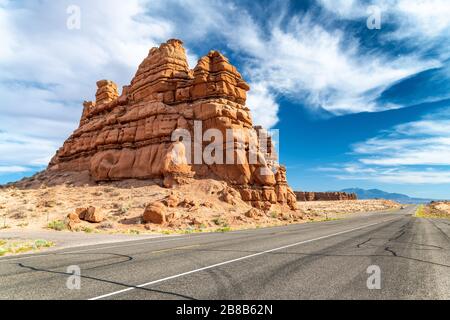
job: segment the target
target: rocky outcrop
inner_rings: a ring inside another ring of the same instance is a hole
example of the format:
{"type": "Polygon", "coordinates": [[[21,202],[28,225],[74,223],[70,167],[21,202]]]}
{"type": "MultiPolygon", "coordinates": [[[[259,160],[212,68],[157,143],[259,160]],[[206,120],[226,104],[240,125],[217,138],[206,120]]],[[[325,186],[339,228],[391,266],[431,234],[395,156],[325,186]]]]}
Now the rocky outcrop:
{"type": "Polygon", "coordinates": [[[329,201],[352,200],[357,200],[357,195],[354,193],[348,194],[350,193],[340,192],[295,192],[296,197],[298,202],[299,201],[329,201]]]}
{"type": "Polygon", "coordinates": [[[75,212],[75,215],[79,217],[79,219],[89,222],[94,223],[98,223],[102,222],[105,218],[104,214],[98,209],[94,207],[91,206],[87,208],[77,208],[75,212]]]}
{"type": "Polygon", "coordinates": [[[163,224],[167,222],[166,212],[166,208],[163,204],[159,202],[155,202],[155,203],[148,205],[145,210],[143,216],[143,221],[146,223],[163,224]]]}
{"type": "Polygon", "coordinates": [[[270,142],[268,148],[262,148],[259,143],[261,133],[253,127],[249,108],[245,105],[247,92],[250,88],[236,69],[223,55],[213,50],[200,59],[193,70],[189,69],[184,48],[181,41],[173,39],[157,48],[152,48],[147,58],[142,62],[130,84],[124,87],[120,95],[113,81],[103,80],[97,82],[96,102],[85,101],[79,127],[64,144],[50,162],[48,170],[57,171],[88,171],[96,181],[106,181],[128,179],[160,179],[166,187],[186,183],[193,178],[210,178],[225,181],[239,192],[242,199],[257,208],[270,208],[271,204],[280,204],[295,209],[297,198],[286,182],[286,169],[275,163],[276,156],[270,142]],[[197,145],[205,149],[214,141],[213,156],[231,155],[232,162],[210,162],[192,160],[197,145]],[[226,138],[222,141],[206,135],[209,129],[214,129],[226,138]],[[189,134],[174,140],[173,134],[183,132],[189,134]],[[258,162],[250,162],[251,154],[258,162]]]}
{"type": "Polygon", "coordinates": [[[429,215],[437,217],[448,218],[450,215],[450,201],[433,201],[429,203],[429,204],[425,206],[423,210],[425,214],[425,215],[429,215]]]}

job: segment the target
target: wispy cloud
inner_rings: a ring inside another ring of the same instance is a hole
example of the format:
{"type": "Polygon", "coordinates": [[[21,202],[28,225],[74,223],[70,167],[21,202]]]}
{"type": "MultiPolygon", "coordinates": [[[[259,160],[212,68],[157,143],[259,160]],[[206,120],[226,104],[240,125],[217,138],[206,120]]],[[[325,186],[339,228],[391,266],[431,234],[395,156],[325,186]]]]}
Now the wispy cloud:
{"type": "Polygon", "coordinates": [[[247,104],[252,107],[253,122],[258,125],[269,128],[278,122],[278,116],[277,114],[279,106],[277,104],[275,95],[270,90],[267,84],[263,82],[252,83],[252,90],[248,93],[247,104]]]}
{"type": "Polygon", "coordinates": [[[30,169],[25,167],[17,166],[0,166],[0,174],[4,174],[17,173],[27,172],[31,170],[30,169]]]}
{"type": "Polygon", "coordinates": [[[59,146],[54,142],[46,138],[31,137],[28,135],[23,135],[0,132],[0,166],[9,167],[19,166],[23,167],[27,166],[42,167],[47,165],[51,157],[59,146]]]}
{"type": "Polygon", "coordinates": [[[367,180],[390,183],[427,184],[441,184],[450,182],[450,130],[450,109],[446,108],[442,111],[427,116],[419,120],[398,125],[381,133],[377,136],[356,144],[352,147],[352,154],[356,159],[356,161],[337,166],[333,166],[317,169],[343,180],[367,180]]]}
{"type": "MultiPolygon", "coordinates": [[[[240,50],[252,56],[252,60],[248,67],[247,71],[253,82],[265,82],[273,91],[304,103],[311,108],[322,108],[334,114],[342,114],[369,111],[378,111],[399,107],[393,105],[385,104],[381,105],[376,102],[376,98],[388,87],[400,80],[431,67],[439,65],[437,61],[423,60],[417,56],[413,55],[397,58],[385,56],[380,52],[372,53],[366,53],[362,51],[357,40],[349,38],[346,33],[340,30],[330,31],[321,26],[320,22],[308,15],[292,17],[287,27],[283,28],[279,25],[274,25],[268,37],[253,38],[252,42],[259,44],[248,47],[243,43],[238,42],[240,50]]],[[[253,34],[258,34],[257,30],[253,30],[253,34]]]]}
{"type": "MultiPolygon", "coordinates": [[[[430,68],[441,66],[440,61],[422,57],[413,53],[404,56],[394,57],[380,50],[365,51],[351,30],[336,28],[337,24],[330,26],[329,20],[335,19],[332,15],[315,12],[292,14],[289,10],[289,2],[279,2],[264,19],[257,19],[238,2],[223,3],[214,1],[198,0],[190,1],[188,7],[179,0],[154,1],[148,14],[173,21],[173,34],[186,39],[189,47],[189,41],[195,42],[206,38],[219,39],[233,52],[244,58],[243,73],[254,89],[248,105],[254,112],[254,116],[257,122],[273,127],[278,118],[271,115],[278,113],[279,106],[274,98],[278,95],[283,95],[316,110],[324,109],[337,115],[367,111],[371,112],[402,107],[394,104],[377,102],[377,98],[384,90],[400,80],[430,68]],[[269,96],[269,102],[262,108],[251,103],[265,101],[269,96]],[[181,9],[181,13],[173,15],[181,9]]],[[[352,8],[360,6],[357,1],[352,1],[353,6],[343,3],[334,7],[352,8]]],[[[361,29],[366,29],[364,20],[361,24],[361,29]]]]}
{"type": "Polygon", "coordinates": [[[450,35],[448,32],[450,29],[450,7],[447,0],[376,0],[372,1],[362,0],[317,0],[321,5],[330,12],[336,14],[339,18],[352,20],[356,19],[367,18],[371,12],[367,9],[371,6],[377,6],[381,9],[382,24],[389,24],[395,27],[384,33],[386,37],[392,39],[409,39],[413,38],[417,41],[423,41],[427,42],[436,38],[448,38],[450,35]]]}
{"type": "Polygon", "coordinates": [[[399,166],[412,165],[446,165],[450,166],[450,130],[450,119],[429,119],[402,124],[395,127],[381,136],[372,138],[364,142],[354,145],[354,153],[360,156],[360,162],[369,165],[399,166]]]}
{"type": "Polygon", "coordinates": [[[395,37],[404,38],[420,37],[424,40],[431,38],[449,38],[450,24],[450,7],[447,0],[429,0],[425,1],[421,0],[397,0],[393,8],[399,26],[395,33],[395,37]]]}
{"type": "Polygon", "coordinates": [[[450,170],[441,170],[434,168],[428,168],[419,170],[400,168],[394,168],[390,169],[383,167],[378,168],[372,168],[370,172],[366,170],[368,169],[362,168],[357,172],[348,173],[345,169],[340,173],[333,175],[333,177],[340,180],[369,181],[379,182],[379,183],[420,185],[429,184],[427,185],[446,184],[450,183],[450,170]]]}

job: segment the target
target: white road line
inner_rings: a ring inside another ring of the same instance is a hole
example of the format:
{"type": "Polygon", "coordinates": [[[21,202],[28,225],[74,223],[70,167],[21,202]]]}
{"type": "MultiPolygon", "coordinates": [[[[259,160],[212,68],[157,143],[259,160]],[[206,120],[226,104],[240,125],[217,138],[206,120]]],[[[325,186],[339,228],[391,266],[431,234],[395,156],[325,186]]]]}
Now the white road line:
{"type": "MultiPolygon", "coordinates": [[[[101,250],[107,249],[111,249],[149,244],[159,243],[182,240],[187,239],[194,239],[206,237],[216,234],[217,233],[207,233],[209,234],[197,235],[189,235],[185,236],[181,235],[159,236],[151,238],[137,239],[133,239],[121,241],[114,242],[112,243],[116,243],[133,242],[129,244],[114,245],[103,247],[98,247],[87,249],[83,249],[72,251],[62,252],[58,252],[64,250],[73,249],[77,247],[71,247],[58,249],[51,251],[47,253],[22,256],[15,258],[8,257],[8,256],[0,258],[0,263],[4,262],[24,260],[27,259],[32,259],[54,255],[63,255],[80,253],[101,250]],[[162,238],[171,238],[166,240],[152,241],[152,240],[162,238]]],[[[252,230],[245,229],[247,230],[237,230],[226,233],[228,234],[244,233],[252,230]]],[[[81,247],[85,247],[106,245],[109,243],[100,243],[98,244],[89,244],[78,246],[81,247]]],[[[306,226],[306,224],[302,224],[301,226],[306,226]]],[[[278,228],[277,226],[272,228],[278,228]]]]}
{"type": "MultiPolygon", "coordinates": [[[[122,244],[114,245],[103,247],[97,247],[102,245],[106,245],[109,243],[89,244],[73,247],[62,248],[51,251],[47,253],[30,255],[17,257],[18,258],[2,257],[0,258],[0,262],[16,261],[20,260],[37,258],[49,256],[54,255],[63,255],[80,253],[100,250],[136,246],[148,244],[162,243],[166,242],[184,240],[188,240],[207,237],[213,235],[217,235],[217,233],[212,232],[199,235],[179,235],[159,236],[151,238],[135,239],[126,240],[122,241],[116,241],[111,243],[116,243],[133,242],[129,244],[122,244]],[[64,250],[73,249],[77,247],[89,247],[92,246],[97,246],[94,248],[71,251],[58,252],[64,250]],[[153,240],[163,238],[169,238],[169,239],[154,241],[153,240]]],[[[237,230],[228,232],[225,234],[233,234],[244,233],[251,230],[247,229],[245,230],[237,230]]]]}
{"type": "Polygon", "coordinates": [[[166,281],[181,277],[202,271],[208,270],[214,268],[225,265],[244,260],[269,253],[312,242],[351,232],[370,227],[376,225],[395,220],[398,218],[393,219],[385,220],[381,222],[371,224],[356,228],[320,237],[303,241],[280,247],[260,252],[253,254],[230,260],[212,265],[193,270],[175,275],[142,284],[117,291],[99,296],[89,299],[90,300],[98,300],[109,297],[113,296],[140,288],[160,283],[166,281]]]}
{"type": "MultiPolygon", "coordinates": [[[[109,243],[90,244],[82,245],[78,247],[85,247],[96,246],[95,248],[83,249],[72,251],[58,252],[64,250],[73,249],[77,247],[62,248],[46,253],[23,256],[15,258],[5,257],[0,258],[0,263],[3,262],[15,261],[27,259],[31,259],[49,256],[54,255],[63,255],[80,253],[107,249],[111,249],[127,247],[149,244],[161,243],[173,241],[186,240],[208,237],[208,236],[217,235],[217,233],[206,233],[202,235],[180,235],[160,236],[151,238],[137,239],[133,239],[122,241],[112,242],[114,243],[133,242],[129,244],[122,244],[114,245],[103,247],[97,247],[102,245],[106,245],[109,243]],[[154,241],[156,239],[160,239],[162,238],[169,238],[169,239],[154,241]]],[[[250,230],[236,230],[234,231],[227,232],[227,234],[231,234],[244,233],[250,230]]]]}

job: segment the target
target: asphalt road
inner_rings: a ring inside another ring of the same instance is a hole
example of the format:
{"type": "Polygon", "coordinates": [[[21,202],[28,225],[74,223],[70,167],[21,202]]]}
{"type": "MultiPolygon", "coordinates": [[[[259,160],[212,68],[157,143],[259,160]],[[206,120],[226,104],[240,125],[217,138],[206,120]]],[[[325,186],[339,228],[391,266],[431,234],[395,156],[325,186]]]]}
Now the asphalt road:
{"type": "Polygon", "coordinates": [[[367,214],[342,220],[215,234],[199,234],[98,245],[58,251],[46,254],[0,258],[0,299],[250,299],[450,299],[450,221],[432,220],[412,217],[415,207],[395,212],[380,214],[367,214]],[[69,266],[79,266],[81,273],[80,289],[70,290],[67,286],[69,266]],[[368,274],[366,270],[375,270],[379,267],[381,289],[368,289],[367,278],[377,275],[368,274]]]}

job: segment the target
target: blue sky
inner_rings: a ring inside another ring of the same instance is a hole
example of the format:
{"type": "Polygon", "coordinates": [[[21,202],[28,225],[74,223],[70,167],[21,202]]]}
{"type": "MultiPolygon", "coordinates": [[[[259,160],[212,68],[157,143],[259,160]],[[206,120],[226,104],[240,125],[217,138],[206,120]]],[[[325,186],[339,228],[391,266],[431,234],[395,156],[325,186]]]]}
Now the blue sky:
{"type": "Polygon", "coordinates": [[[137,67],[152,47],[171,38],[180,38],[185,42],[191,67],[211,49],[220,50],[236,65],[252,88],[247,104],[252,110],[255,123],[280,130],[280,159],[288,168],[288,179],[294,189],[324,191],[349,187],[378,188],[388,191],[402,192],[417,197],[450,198],[450,5],[447,0],[387,0],[359,1],[355,0],[255,1],[158,0],[104,1],[18,1],[0,0],[0,71],[0,183],[15,180],[44,168],[55,151],[77,126],[83,102],[94,98],[96,80],[106,78],[123,85],[129,83],[137,67]],[[78,5],[81,11],[81,29],[69,30],[66,26],[69,5],[78,5]],[[368,30],[366,21],[375,9],[381,12],[381,29],[368,30]]]}

